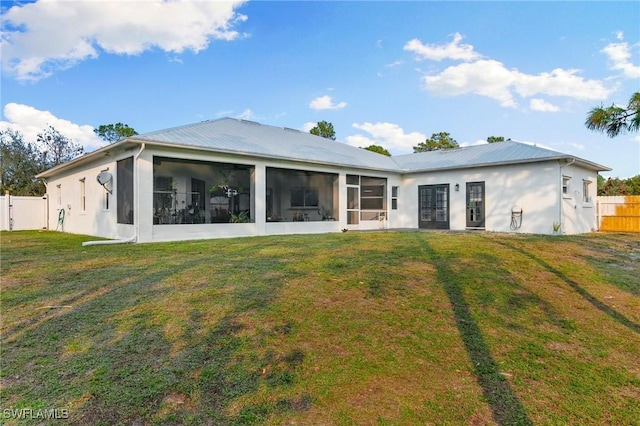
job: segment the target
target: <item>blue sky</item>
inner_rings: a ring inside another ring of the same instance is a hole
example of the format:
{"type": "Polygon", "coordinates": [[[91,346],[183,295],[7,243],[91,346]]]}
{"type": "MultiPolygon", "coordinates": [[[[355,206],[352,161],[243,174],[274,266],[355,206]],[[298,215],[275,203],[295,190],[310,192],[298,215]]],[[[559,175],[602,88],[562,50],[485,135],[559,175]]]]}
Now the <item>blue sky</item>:
{"type": "Polygon", "coordinates": [[[395,155],[412,152],[412,147],[437,132],[447,132],[463,146],[481,143],[489,136],[501,136],[572,154],[614,169],[602,175],[625,178],[640,174],[640,134],[628,134],[612,139],[583,127],[587,112],[596,105],[627,104],[631,94],[640,90],[640,2],[446,2],[424,1],[405,2],[185,1],[51,1],[2,2],[2,114],[0,126],[20,130],[29,142],[49,124],[91,151],[102,145],[91,130],[101,124],[124,122],[142,133],[222,117],[244,118],[270,125],[307,130],[321,119],[333,123],[338,141],[356,146],[382,145],[395,155]]]}

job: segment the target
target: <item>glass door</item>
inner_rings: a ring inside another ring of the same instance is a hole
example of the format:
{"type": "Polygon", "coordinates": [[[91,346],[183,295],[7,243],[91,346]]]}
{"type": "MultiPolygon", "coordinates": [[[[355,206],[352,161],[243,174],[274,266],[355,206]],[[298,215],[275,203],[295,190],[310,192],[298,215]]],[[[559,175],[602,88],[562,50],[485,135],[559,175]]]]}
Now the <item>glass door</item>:
{"type": "Polygon", "coordinates": [[[419,228],[428,229],[449,229],[449,184],[442,184],[440,185],[425,185],[419,186],[419,228]]]}
{"type": "Polygon", "coordinates": [[[466,184],[466,199],[467,203],[466,216],[466,228],[485,228],[485,204],[484,200],[485,196],[485,182],[470,182],[466,184]]]}
{"type": "Polygon", "coordinates": [[[359,205],[360,193],[359,195],[360,190],[359,187],[355,187],[347,186],[347,224],[351,225],[355,225],[359,224],[359,220],[360,210],[359,205]]]}
{"type": "Polygon", "coordinates": [[[360,175],[346,175],[347,191],[347,225],[359,225],[360,209],[360,175]]]}

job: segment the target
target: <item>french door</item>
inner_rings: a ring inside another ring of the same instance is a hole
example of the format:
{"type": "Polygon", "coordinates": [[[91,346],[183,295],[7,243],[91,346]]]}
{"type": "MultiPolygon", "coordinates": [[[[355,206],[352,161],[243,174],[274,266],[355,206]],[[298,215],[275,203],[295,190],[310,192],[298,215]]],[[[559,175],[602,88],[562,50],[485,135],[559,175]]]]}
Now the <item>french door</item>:
{"type": "Polygon", "coordinates": [[[419,228],[430,229],[449,229],[449,184],[441,184],[439,185],[422,185],[418,187],[419,191],[419,228]]]}
{"type": "Polygon", "coordinates": [[[468,182],[466,185],[466,228],[485,228],[485,182],[468,182]]]}

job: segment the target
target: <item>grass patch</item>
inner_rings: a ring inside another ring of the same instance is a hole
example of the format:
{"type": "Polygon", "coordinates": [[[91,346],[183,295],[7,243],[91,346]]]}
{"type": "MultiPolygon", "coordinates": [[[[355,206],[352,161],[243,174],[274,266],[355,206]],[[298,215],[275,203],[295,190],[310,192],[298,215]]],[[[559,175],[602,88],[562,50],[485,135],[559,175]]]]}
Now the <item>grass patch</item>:
{"type": "MultiPolygon", "coordinates": [[[[634,424],[640,416],[640,369],[637,362],[640,351],[640,236],[625,234],[550,237],[478,233],[414,232],[377,232],[263,237],[154,244],[81,247],[86,237],[52,232],[2,232],[1,402],[0,409],[68,409],[70,424],[525,424],[634,424]]],[[[22,420],[3,418],[6,424],[24,424],[22,420]]]]}

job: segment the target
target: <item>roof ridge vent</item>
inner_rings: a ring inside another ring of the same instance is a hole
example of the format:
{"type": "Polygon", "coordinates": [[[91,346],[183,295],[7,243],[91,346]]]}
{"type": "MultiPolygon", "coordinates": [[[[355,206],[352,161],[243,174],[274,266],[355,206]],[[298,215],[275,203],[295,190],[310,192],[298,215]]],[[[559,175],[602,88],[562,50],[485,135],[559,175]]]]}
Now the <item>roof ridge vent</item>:
{"type": "Polygon", "coordinates": [[[283,130],[293,132],[300,133],[302,132],[298,129],[291,128],[285,127],[283,127],[283,130]]]}
{"type": "Polygon", "coordinates": [[[245,123],[257,125],[260,125],[260,123],[257,123],[259,122],[244,119],[240,119],[240,121],[245,123]]]}

